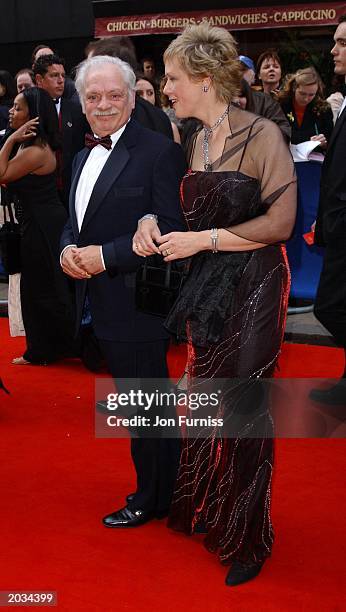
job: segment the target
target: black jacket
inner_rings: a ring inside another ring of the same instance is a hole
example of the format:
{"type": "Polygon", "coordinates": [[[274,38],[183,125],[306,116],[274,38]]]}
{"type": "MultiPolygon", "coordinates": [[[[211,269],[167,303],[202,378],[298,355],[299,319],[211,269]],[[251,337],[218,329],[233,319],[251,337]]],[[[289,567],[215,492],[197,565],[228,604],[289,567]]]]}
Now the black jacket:
{"type": "Polygon", "coordinates": [[[138,96],[136,98],[135,107],[132,116],[136,121],[145,127],[161,133],[172,139],[173,139],[173,133],[170,121],[165,112],[138,96]]]}
{"type": "Polygon", "coordinates": [[[242,87],[247,101],[246,110],[253,113],[267,118],[276,123],[280,129],[287,143],[289,143],[291,138],[291,129],[290,124],[283,111],[279,103],[275,100],[270,95],[263,92],[253,90],[247,82],[243,78],[242,87]]]}
{"type": "Polygon", "coordinates": [[[345,249],[346,241],[346,131],[346,109],[344,109],[341,115],[337,120],[332,134],[322,168],[319,209],[316,223],[315,234],[315,243],[322,246],[333,243],[334,245],[339,244],[341,249],[345,249]]]}
{"type": "Polygon", "coordinates": [[[298,144],[310,140],[311,136],[323,134],[329,142],[333,128],[333,115],[331,109],[329,108],[325,111],[319,113],[315,108],[313,102],[307,105],[301,126],[299,128],[295,113],[292,100],[288,100],[281,103],[283,111],[290,123],[292,132],[291,139],[292,144],[298,144]]]}
{"type": "Polygon", "coordinates": [[[80,150],[84,148],[84,143],[85,135],[90,129],[89,125],[82,111],[80,103],[75,100],[69,99],[62,97],[60,110],[61,110],[60,132],[62,139],[62,175],[63,187],[60,195],[66,208],[68,208],[68,203],[71,180],[72,164],[74,157],[80,150]]]}
{"type": "Polygon", "coordinates": [[[168,333],[163,329],[162,318],[136,311],[135,296],[135,283],[136,271],[144,260],[132,251],[132,240],[137,227],[138,219],[147,213],[158,214],[161,233],[185,229],[179,202],[179,186],[186,167],[184,156],[181,147],[162,135],[146,129],[131,119],[110,155],[94,187],[80,232],[77,223],[75,208],[75,198],[78,179],[91,150],[84,149],[76,156],[73,166],[73,178],[70,196],[70,218],[65,227],[61,241],[61,249],[70,244],[76,244],[80,247],[92,244],[102,245],[105,271],[92,277],[89,281],[76,280],[77,330],[81,320],[86,291],[87,290],[95,335],[100,339],[122,342],[143,342],[166,338],[168,333]]]}

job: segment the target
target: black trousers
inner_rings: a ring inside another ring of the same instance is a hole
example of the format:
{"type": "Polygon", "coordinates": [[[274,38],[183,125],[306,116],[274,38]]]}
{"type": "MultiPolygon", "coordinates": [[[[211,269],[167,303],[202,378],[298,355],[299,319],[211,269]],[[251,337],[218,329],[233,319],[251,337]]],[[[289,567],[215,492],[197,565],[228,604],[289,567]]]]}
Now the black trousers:
{"type": "Polygon", "coordinates": [[[346,349],[346,243],[341,244],[340,240],[333,244],[331,243],[326,246],[322,271],[314,307],[314,313],[316,317],[322,324],[333,336],[337,344],[346,349]]]}
{"type": "MultiPolygon", "coordinates": [[[[131,441],[131,453],[137,476],[137,487],[134,498],[129,507],[134,510],[141,509],[153,513],[159,517],[167,514],[170,504],[179,464],[181,446],[178,438],[165,439],[160,437],[133,437],[131,441]]],[[[131,343],[100,340],[100,345],[111,373],[117,383],[117,379],[136,378],[143,379],[143,386],[146,386],[146,379],[168,379],[168,371],[166,357],[168,346],[168,341],[160,340],[153,342],[131,343]]]]}

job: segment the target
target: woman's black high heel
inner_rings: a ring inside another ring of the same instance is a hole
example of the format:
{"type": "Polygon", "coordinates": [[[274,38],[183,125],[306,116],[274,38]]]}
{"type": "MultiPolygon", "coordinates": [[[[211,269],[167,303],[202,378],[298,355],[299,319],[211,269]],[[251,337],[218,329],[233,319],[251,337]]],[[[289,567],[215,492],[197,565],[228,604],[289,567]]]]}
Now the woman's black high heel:
{"type": "Polygon", "coordinates": [[[256,577],[260,572],[263,566],[263,563],[256,563],[249,565],[243,564],[237,561],[234,561],[226,577],[225,582],[227,586],[236,586],[244,583],[256,577]]]}

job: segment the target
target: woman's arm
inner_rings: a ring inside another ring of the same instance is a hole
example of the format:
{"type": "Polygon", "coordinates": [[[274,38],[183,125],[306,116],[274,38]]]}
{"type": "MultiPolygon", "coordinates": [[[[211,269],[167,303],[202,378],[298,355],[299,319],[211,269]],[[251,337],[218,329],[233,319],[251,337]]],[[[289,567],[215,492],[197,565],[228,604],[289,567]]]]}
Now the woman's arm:
{"type": "Polygon", "coordinates": [[[0,180],[4,183],[9,183],[18,179],[41,168],[44,164],[46,160],[45,150],[41,147],[36,146],[32,146],[22,149],[11,159],[10,158],[14,146],[18,143],[22,143],[33,138],[36,132],[35,127],[38,121],[36,118],[26,123],[10,135],[0,150],[0,180]]]}
{"type": "MultiPolygon", "coordinates": [[[[290,236],[295,222],[296,206],[296,181],[292,157],[279,129],[273,122],[264,119],[263,128],[244,161],[256,176],[260,182],[263,213],[256,217],[240,224],[225,228],[218,228],[217,250],[222,251],[239,251],[256,250],[268,245],[287,240],[290,236]]],[[[159,237],[155,237],[155,241],[160,245],[159,249],[167,261],[191,256],[203,250],[213,250],[213,243],[211,237],[211,229],[198,232],[171,232],[159,237]]],[[[133,240],[140,248],[134,251],[141,256],[146,256],[154,252],[149,239],[154,237],[153,233],[157,228],[154,220],[143,220],[133,240]]]]}

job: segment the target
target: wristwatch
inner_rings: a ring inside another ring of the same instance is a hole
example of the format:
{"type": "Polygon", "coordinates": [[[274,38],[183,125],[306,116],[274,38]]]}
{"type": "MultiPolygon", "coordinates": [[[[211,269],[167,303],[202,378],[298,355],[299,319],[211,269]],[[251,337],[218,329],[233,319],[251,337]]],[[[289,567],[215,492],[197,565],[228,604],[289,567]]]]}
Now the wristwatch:
{"type": "Polygon", "coordinates": [[[147,219],[153,220],[157,223],[158,223],[158,219],[157,215],[153,214],[146,214],[138,220],[138,226],[139,226],[141,222],[147,219]]]}

